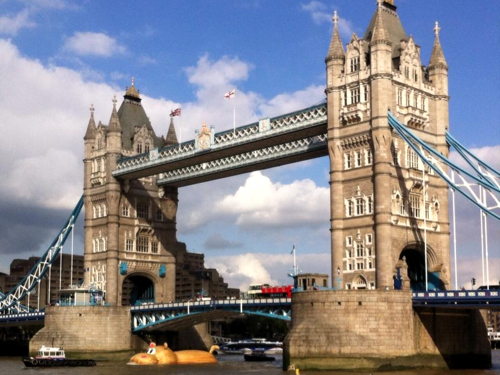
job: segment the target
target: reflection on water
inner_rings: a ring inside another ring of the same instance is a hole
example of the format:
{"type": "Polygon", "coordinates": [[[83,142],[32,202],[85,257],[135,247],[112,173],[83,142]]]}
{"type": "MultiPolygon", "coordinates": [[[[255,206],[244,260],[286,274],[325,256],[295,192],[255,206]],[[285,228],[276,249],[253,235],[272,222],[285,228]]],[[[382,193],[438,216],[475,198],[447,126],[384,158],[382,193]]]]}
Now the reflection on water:
{"type": "MultiPolygon", "coordinates": [[[[269,375],[288,374],[281,370],[281,360],[270,362],[244,362],[242,356],[228,355],[219,355],[219,363],[212,365],[199,365],[193,366],[189,365],[165,366],[132,366],[116,362],[99,362],[97,367],[61,368],[35,368],[29,369],[24,367],[19,357],[0,357],[0,374],[19,375],[98,375],[202,375],[253,375],[262,374],[269,375]]],[[[500,374],[500,350],[494,350],[493,355],[494,368],[490,370],[433,370],[423,369],[403,371],[383,372],[376,372],[377,375],[483,375],[500,374]]],[[[317,371],[300,371],[301,375],[367,375],[371,372],[317,371]]]]}

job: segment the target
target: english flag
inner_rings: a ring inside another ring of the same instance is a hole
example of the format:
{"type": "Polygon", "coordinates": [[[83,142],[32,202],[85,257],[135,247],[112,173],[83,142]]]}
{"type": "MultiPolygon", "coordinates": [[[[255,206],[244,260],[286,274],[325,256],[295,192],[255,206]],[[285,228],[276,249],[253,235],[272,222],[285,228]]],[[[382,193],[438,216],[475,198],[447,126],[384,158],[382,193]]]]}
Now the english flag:
{"type": "Polygon", "coordinates": [[[181,114],[181,109],[180,107],[176,109],[171,111],[170,116],[171,117],[180,116],[181,114]]]}
{"type": "Polygon", "coordinates": [[[226,93],[225,93],[224,97],[228,99],[232,98],[235,94],[235,91],[237,90],[234,89],[230,91],[226,93]]]}

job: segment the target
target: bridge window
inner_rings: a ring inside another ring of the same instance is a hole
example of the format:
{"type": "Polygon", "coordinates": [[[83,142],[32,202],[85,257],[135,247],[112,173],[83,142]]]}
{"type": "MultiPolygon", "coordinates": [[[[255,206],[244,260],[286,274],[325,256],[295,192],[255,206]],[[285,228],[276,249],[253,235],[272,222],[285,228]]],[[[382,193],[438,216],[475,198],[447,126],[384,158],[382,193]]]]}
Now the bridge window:
{"type": "Polygon", "coordinates": [[[122,216],[127,217],[131,216],[130,215],[130,208],[129,204],[125,203],[122,206],[122,216]]]}
{"type": "Polygon", "coordinates": [[[363,198],[357,198],[356,201],[356,215],[363,215],[365,210],[365,203],[363,198]]]}
{"type": "Polygon", "coordinates": [[[364,256],[363,251],[364,253],[364,247],[362,242],[356,242],[356,256],[358,257],[362,257],[364,256]]]}
{"type": "Polygon", "coordinates": [[[129,238],[125,240],[125,250],[129,252],[133,251],[134,247],[134,240],[129,238]]]}
{"type": "Polygon", "coordinates": [[[143,150],[142,143],[138,142],[140,143],[137,143],[136,148],[136,152],[140,154],[141,152],[142,154],[143,150]]]}
{"type": "Polygon", "coordinates": [[[371,165],[373,160],[373,156],[372,151],[371,149],[366,149],[365,152],[365,164],[367,165],[371,165]]]}
{"type": "Polygon", "coordinates": [[[360,57],[358,56],[356,56],[350,59],[350,72],[355,72],[359,70],[360,68],[360,57]]]}
{"type": "Polygon", "coordinates": [[[363,85],[363,101],[366,102],[368,101],[368,87],[367,85],[363,85]]]}
{"type": "Polygon", "coordinates": [[[137,203],[137,217],[140,218],[147,219],[149,216],[149,206],[148,202],[140,201],[138,202],[137,203]]]}
{"type": "Polygon", "coordinates": [[[397,92],[397,104],[401,106],[403,105],[403,91],[400,87],[397,92]]]}
{"type": "Polygon", "coordinates": [[[348,152],[347,151],[344,155],[344,163],[345,169],[351,169],[352,167],[352,158],[350,153],[348,152]]]}
{"type": "Polygon", "coordinates": [[[346,213],[347,217],[350,217],[354,215],[354,204],[353,200],[348,200],[347,202],[346,213]]]}
{"type": "Polygon", "coordinates": [[[372,244],[373,242],[373,236],[370,232],[369,234],[366,234],[365,238],[366,244],[372,244]]]}
{"type": "Polygon", "coordinates": [[[373,196],[368,196],[366,199],[366,213],[369,214],[373,213],[373,196]]]}
{"type": "Polygon", "coordinates": [[[353,240],[352,236],[346,236],[346,246],[352,246],[353,242],[353,240]]]}
{"type": "Polygon", "coordinates": [[[158,241],[153,241],[155,240],[151,241],[151,252],[155,254],[159,253],[158,252],[158,241]]]}
{"type": "Polygon", "coordinates": [[[149,248],[149,241],[148,237],[144,236],[138,236],[137,241],[137,252],[148,252],[149,248]]]}
{"type": "Polygon", "coordinates": [[[360,91],[359,87],[355,87],[357,88],[353,88],[350,90],[350,94],[351,104],[355,104],[360,102],[360,91]]]}
{"type": "Polygon", "coordinates": [[[407,164],[407,168],[409,168],[418,169],[419,163],[419,158],[416,152],[410,147],[408,147],[407,150],[407,161],[406,159],[407,164]]]}
{"type": "Polygon", "coordinates": [[[355,157],[355,167],[360,167],[362,164],[361,152],[359,151],[357,151],[354,153],[355,157]]]}
{"type": "Polygon", "coordinates": [[[156,212],[156,220],[159,221],[163,221],[163,214],[161,210],[162,209],[157,209],[156,212]]]}
{"type": "Polygon", "coordinates": [[[150,150],[150,145],[147,141],[145,144],[145,152],[149,152],[150,150]]]}
{"type": "Polygon", "coordinates": [[[421,202],[421,198],[420,194],[411,193],[409,197],[410,209],[411,216],[418,218],[420,217],[421,213],[421,205],[420,207],[421,202]]]}

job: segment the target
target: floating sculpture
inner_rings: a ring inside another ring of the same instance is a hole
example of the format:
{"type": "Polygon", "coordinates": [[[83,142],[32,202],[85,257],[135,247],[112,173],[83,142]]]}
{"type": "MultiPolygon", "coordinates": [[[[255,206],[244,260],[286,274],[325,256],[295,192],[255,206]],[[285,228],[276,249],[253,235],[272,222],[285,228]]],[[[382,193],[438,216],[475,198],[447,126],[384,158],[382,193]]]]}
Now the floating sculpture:
{"type": "Polygon", "coordinates": [[[150,343],[148,351],[145,353],[139,353],[130,358],[129,364],[148,365],[159,364],[157,365],[174,364],[204,364],[217,363],[217,360],[212,353],[220,348],[217,345],[213,345],[208,352],[200,350],[190,350],[172,351],[165,342],[163,346],[157,346],[154,342],[150,343]]]}

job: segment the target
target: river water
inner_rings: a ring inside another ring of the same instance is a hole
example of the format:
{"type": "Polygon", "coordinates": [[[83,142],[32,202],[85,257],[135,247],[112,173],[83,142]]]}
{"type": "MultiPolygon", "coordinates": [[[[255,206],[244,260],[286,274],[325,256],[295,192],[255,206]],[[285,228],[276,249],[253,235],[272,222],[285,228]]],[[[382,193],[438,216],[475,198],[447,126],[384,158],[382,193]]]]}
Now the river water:
{"type": "MultiPolygon", "coordinates": [[[[219,355],[219,363],[211,365],[198,365],[194,366],[188,365],[164,366],[132,366],[119,362],[99,362],[96,367],[54,368],[25,368],[20,357],[0,357],[0,375],[117,375],[243,375],[254,375],[258,374],[271,375],[291,375],[295,372],[282,372],[281,367],[281,360],[270,362],[244,362],[242,356],[228,355],[219,355]]],[[[376,375],[485,375],[500,374],[500,350],[493,350],[493,369],[487,370],[440,370],[422,369],[405,371],[377,372],[376,375]]],[[[300,375],[367,375],[371,372],[317,371],[308,371],[302,370],[300,375]]]]}

